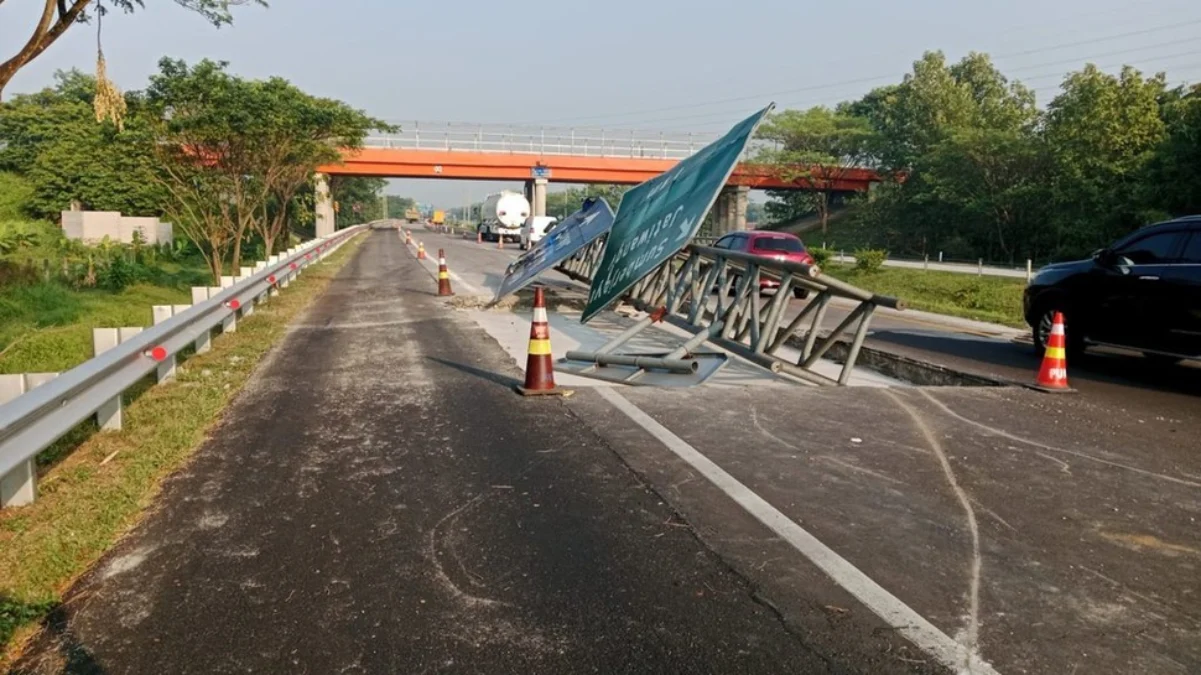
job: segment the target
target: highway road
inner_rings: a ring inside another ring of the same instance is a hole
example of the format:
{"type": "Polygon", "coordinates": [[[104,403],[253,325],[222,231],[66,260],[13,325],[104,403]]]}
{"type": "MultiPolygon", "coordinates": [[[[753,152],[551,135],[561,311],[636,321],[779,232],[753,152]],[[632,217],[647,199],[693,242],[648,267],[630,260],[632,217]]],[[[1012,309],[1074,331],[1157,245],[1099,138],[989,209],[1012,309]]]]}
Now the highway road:
{"type": "MultiPolygon", "coordinates": [[[[1196,399],[1186,386],[1160,389],[1101,358],[1096,377],[1071,371],[1079,394],[1050,396],[1019,387],[802,387],[760,379],[687,389],[579,387],[570,399],[522,399],[511,391],[522,369],[496,325],[529,320],[526,309],[479,311],[464,296],[485,292],[516,253],[441,235],[419,234],[430,252],[446,247],[459,298],[437,299],[430,264],[418,262],[392,231],[374,232],[311,311],[294,325],[187,469],[168,482],[148,518],[67,593],[65,603],[17,666],[20,672],[699,673],[1185,673],[1201,671],[1201,536],[1201,463],[1196,399]],[[1177,412],[1144,415],[1158,403],[1177,412]]],[[[1012,343],[1012,333],[881,312],[871,343],[997,374],[1030,375],[1028,346],[1012,343]]]]}

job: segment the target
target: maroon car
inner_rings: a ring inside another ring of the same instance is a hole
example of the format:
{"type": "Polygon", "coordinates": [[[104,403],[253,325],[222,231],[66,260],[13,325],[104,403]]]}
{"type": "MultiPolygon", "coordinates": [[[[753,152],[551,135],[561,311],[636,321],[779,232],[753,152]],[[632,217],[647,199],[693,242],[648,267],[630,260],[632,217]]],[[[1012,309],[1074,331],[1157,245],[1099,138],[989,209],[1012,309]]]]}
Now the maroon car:
{"type": "MultiPolygon", "coordinates": [[[[730,233],[720,238],[713,247],[728,249],[779,260],[814,265],[814,259],[808,252],[800,238],[790,233],[766,231],[747,231],[730,233]]],[[[760,292],[777,289],[780,283],[773,279],[761,278],[760,285],[760,292]]],[[[802,298],[808,295],[807,289],[794,287],[792,290],[795,297],[802,298]]]]}

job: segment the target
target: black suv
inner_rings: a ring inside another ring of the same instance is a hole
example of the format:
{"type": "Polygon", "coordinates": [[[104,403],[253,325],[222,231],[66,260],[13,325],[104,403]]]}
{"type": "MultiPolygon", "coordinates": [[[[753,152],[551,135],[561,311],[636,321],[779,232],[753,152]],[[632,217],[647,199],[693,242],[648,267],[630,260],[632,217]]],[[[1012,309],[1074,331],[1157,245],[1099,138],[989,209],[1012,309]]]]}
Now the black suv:
{"type": "Polygon", "coordinates": [[[1094,254],[1091,260],[1051,264],[1039,270],[1024,292],[1024,318],[1032,328],[1035,345],[1041,351],[1049,334],[1054,312],[1064,312],[1068,351],[1080,352],[1086,344],[1107,344],[1142,351],[1148,356],[1170,360],[1201,358],[1201,216],[1191,216],[1144,227],[1094,254]]]}

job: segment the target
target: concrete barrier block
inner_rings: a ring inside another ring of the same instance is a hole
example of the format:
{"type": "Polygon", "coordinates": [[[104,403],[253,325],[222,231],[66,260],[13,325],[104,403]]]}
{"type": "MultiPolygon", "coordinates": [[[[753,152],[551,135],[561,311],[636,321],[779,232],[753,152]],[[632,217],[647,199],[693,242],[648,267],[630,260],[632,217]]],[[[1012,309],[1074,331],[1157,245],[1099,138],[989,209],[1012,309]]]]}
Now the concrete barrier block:
{"type": "Polygon", "coordinates": [[[172,315],[178,315],[190,309],[191,305],[172,305],[172,315]]]}
{"type": "Polygon", "coordinates": [[[36,464],[34,459],[30,458],[21,462],[7,474],[0,477],[0,508],[15,507],[31,504],[36,499],[36,464]]]}
{"type": "Polygon", "coordinates": [[[227,288],[232,287],[235,283],[235,277],[226,275],[221,277],[220,288],[227,288]]]}
{"type": "Polygon", "coordinates": [[[117,329],[118,331],[119,342],[123,343],[128,340],[141,333],[145,329],[141,327],[122,327],[117,329]]]}
{"type": "Polygon", "coordinates": [[[195,353],[200,354],[205,353],[211,350],[211,331],[205,329],[195,342],[195,353]]]}
{"type": "Polygon", "coordinates": [[[108,350],[118,345],[120,341],[118,328],[95,328],[93,331],[93,338],[94,356],[98,356],[108,350]]]}
{"type": "Polygon", "coordinates": [[[157,325],[164,322],[173,316],[173,307],[170,305],[156,305],[152,307],[152,314],[153,324],[157,325]]]}
{"type": "Polygon", "coordinates": [[[212,287],[208,287],[207,291],[208,293],[207,297],[210,299],[216,297],[222,292],[223,288],[219,286],[212,287]]]}
{"type": "Polygon", "coordinates": [[[192,305],[200,304],[208,300],[208,287],[192,287],[191,289],[192,305]]]}
{"type": "Polygon", "coordinates": [[[249,266],[241,266],[239,276],[243,278],[252,276],[256,268],[249,266]]]}
{"type": "Polygon", "coordinates": [[[26,391],[25,384],[25,380],[23,374],[0,374],[0,405],[6,403],[19,397],[26,391]]]}
{"type": "Polygon", "coordinates": [[[25,389],[27,392],[52,380],[58,377],[59,373],[55,372],[46,372],[42,373],[26,373],[23,375],[25,382],[25,389]]]}

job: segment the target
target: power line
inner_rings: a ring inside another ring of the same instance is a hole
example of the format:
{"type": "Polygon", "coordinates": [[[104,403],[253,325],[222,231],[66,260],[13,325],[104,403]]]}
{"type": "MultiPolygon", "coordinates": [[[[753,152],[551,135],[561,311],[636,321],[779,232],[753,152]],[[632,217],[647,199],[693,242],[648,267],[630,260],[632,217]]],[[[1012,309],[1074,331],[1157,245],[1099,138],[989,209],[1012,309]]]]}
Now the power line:
{"type": "MultiPolygon", "coordinates": [[[[686,109],[690,109],[714,105],[752,100],[762,100],[792,94],[866,83],[899,77],[895,72],[887,75],[881,75],[791,89],[744,96],[733,97],[689,104],[681,104],[650,109],[605,115],[585,116],[544,121],[540,124],[555,124],[574,121],[601,120],[686,109]]],[[[1201,19],[1185,21],[1074,42],[1055,45],[1005,54],[996,55],[992,58],[1007,58],[1051,51],[1122,38],[1149,34],[1161,31],[1201,24],[1201,19]]]]}
{"type": "MultiPolygon", "coordinates": [[[[1007,71],[1011,73],[1027,71],[1040,68],[1068,63],[1085,62],[1094,59],[1112,56],[1182,43],[1193,43],[1197,41],[1189,39],[1131,49],[1119,50],[1091,56],[1025,66],[1007,71]]],[[[615,123],[608,128],[627,129],[634,125],[638,125],[690,120],[712,120],[725,119],[741,111],[724,111],[720,112],[708,111],[691,115],[677,116],[632,122],[615,123]]],[[[785,102],[778,102],[778,108],[799,107],[803,105],[820,104],[826,101],[815,99],[808,99],[803,101],[785,102]]],[[[1035,75],[1030,77],[1009,79],[1012,83],[1020,83],[1066,74],[1053,73],[1035,75]]],[[[1154,61],[1201,53],[1197,51],[1190,51],[1158,56],[1148,57],[1148,61],[1154,61]]],[[[1101,68],[1110,68],[1125,64],[1105,65],[1101,68]]]]}

